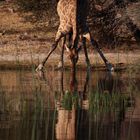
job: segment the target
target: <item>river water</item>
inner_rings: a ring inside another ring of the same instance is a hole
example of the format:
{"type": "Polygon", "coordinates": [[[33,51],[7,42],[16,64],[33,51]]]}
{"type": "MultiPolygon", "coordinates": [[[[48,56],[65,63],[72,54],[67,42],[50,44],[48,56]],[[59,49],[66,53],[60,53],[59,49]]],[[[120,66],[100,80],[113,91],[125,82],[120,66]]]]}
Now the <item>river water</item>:
{"type": "Polygon", "coordinates": [[[105,72],[83,71],[79,70],[74,73],[70,71],[58,71],[50,70],[40,74],[33,71],[18,71],[4,70],[0,72],[0,140],[76,140],[140,140],[140,75],[131,71],[109,73],[105,72]]]}

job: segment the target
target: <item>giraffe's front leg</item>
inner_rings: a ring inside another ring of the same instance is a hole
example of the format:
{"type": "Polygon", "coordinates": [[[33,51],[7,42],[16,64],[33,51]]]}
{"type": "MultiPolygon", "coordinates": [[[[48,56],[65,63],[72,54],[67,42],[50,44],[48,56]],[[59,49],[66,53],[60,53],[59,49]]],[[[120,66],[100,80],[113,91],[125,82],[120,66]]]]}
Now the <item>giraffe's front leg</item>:
{"type": "Polygon", "coordinates": [[[58,31],[56,35],[56,37],[55,41],[50,50],[48,54],[47,53],[47,57],[41,62],[43,63],[40,63],[36,69],[36,71],[42,71],[46,62],[50,56],[54,51],[57,47],[60,40],[64,35],[62,32],[58,31]]]}
{"type": "Polygon", "coordinates": [[[86,33],[88,34],[83,35],[87,40],[91,42],[92,46],[96,49],[104,62],[106,66],[109,71],[113,71],[114,69],[114,68],[111,63],[107,60],[99,47],[97,42],[92,38],[90,33],[86,33]]]}
{"type": "Polygon", "coordinates": [[[46,62],[52,53],[56,48],[58,43],[55,43],[53,44],[51,49],[47,55],[47,57],[41,62],[43,63],[40,63],[36,69],[36,71],[43,71],[44,66],[46,62]]]}

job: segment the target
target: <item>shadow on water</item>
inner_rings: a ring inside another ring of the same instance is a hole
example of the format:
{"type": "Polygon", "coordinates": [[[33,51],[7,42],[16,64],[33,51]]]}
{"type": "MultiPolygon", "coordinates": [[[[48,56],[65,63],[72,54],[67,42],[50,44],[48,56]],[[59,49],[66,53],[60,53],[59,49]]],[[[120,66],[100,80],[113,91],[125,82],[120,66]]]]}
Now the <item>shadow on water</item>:
{"type": "Polygon", "coordinates": [[[55,139],[62,140],[94,140],[127,140],[131,139],[140,140],[140,110],[139,81],[140,77],[129,75],[129,73],[115,73],[113,74],[106,72],[78,71],[74,72],[66,71],[47,71],[39,75],[43,77],[38,77],[35,72],[15,71],[1,71],[0,74],[0,140],[51,140],[55,139]]]}

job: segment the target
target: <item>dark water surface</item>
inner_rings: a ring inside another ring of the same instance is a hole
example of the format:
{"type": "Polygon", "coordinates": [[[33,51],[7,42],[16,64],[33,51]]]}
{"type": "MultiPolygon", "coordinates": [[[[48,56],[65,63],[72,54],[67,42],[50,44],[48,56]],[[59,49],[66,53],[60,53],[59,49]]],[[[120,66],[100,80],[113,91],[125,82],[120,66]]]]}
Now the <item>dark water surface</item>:
{"type": "Polygon", "coordinates": [[[41,78],[35,73],[31,71],[0,71],[0,140],[55,140],[53,139],[62,140],[140,140],[140,75],[129,71],[121,73],[115,73],[111,74],[107,72],[95,72],[77,71],[76,76],[68,70],[63,73],[60,71],[46,71],[45,74],[46,79],[41,78]]]}

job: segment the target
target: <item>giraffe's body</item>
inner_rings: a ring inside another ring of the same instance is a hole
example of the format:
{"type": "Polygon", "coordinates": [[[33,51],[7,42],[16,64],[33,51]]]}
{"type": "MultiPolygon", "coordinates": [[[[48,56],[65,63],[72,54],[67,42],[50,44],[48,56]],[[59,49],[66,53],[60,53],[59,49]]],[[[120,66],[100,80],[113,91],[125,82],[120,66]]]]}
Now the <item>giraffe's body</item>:
{"type": "Polygon", "coordinates": [[[75,20],[76,16],[76,0],[59,0],[57,7],[57,12],[59,16],[60,20],[60,23],[57,34],[56,35],[56,39],[58,38],[60,33],[67,34],[72,31],[73,28],[77,29],[76,28],[76,18],[75,20]]]}
{"type": "Polygon", "coordinates": [[[60,24],[57,31],[54,44],[53,44],[51,49],[47,56],[38,67],[37,70],[41,70],[48,59],[49,57],[56,48],[61,38],[64,37],[63,48],[64,48],[65,41],[66,36],[72,34],[72,38],[68,41],[70,42],[71,40],[70,51],[70,57],[72,64],[72,65],[74,68],[78,59],[78,53],[77,49],[79,38],[82,40],[84,48],[86,59],[88,62],[86,63],[90,63],[89,62],[86,49],[86,39],[91,42],[92,45],[95,45],[95,47],[98,52],[102,58],[106,65],[109,70],[113,69],[112,68],[112,67],[108,62],[99,48],[97,42],[92,38],[88,28],[86,20],[87,16],[87,0],[59,0],[57,6],[57,11],[59,16],[60,22],[60,24]]]}

